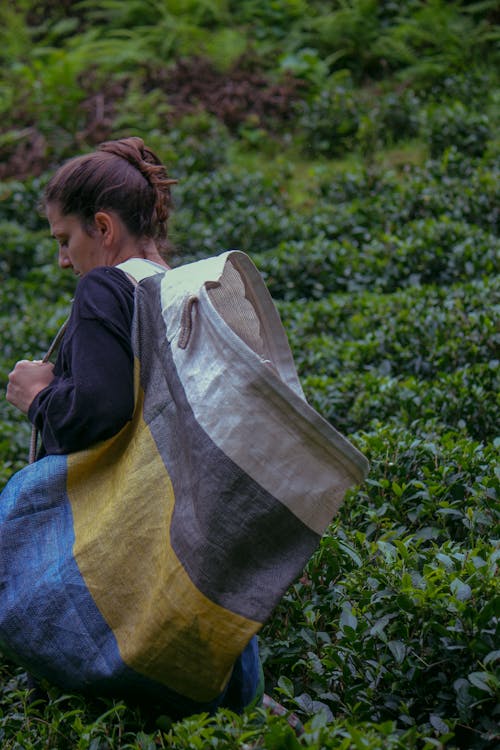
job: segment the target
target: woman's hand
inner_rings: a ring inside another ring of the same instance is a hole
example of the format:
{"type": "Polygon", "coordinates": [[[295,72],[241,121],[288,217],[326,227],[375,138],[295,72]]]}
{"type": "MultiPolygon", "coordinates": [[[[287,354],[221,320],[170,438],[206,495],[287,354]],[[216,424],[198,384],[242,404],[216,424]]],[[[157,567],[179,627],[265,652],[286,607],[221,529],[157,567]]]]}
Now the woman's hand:
{"type": "Polygon", "coordinates": [[[26,414],[33,400],[38,393],[51,383],[54,378],[52,363],[45,363],[38,361],[20,360],[15,366],[13,370],[9,375],[9,381],[6,392],[6,397],[9,402],[21,411],[26,414]]]}

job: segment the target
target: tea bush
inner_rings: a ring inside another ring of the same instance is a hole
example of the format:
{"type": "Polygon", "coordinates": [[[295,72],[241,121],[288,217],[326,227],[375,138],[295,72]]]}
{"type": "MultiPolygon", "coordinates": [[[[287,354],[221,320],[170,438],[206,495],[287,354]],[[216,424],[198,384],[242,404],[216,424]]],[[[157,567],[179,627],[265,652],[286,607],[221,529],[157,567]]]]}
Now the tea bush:
{"type": "Polygon", "coordinates": [[[169,130],[167,142],[170,155],[166,155],[165,160],[169,167],[170,173],[176,177],[185,178],[194,173],[210,173],[221,169],[228,163],[228,151],[231,143],[231,139],[227,130],[221,122],[207,114],[200,113],[196,116],[185,116],[169,130]]]}
{"type": "Polygon", "coordinates": [[[448,285],[466,276],[473,278],[498,272],[500,261],[500,242],[497,237],[472,227],[468,224],[430,219],[425,221],[409,222],[398,236],[384,232],[372,239],[369,235],[365,242],[356,236],[332,241],[320,236],[310,241],[296,240],[280,243],[272,254],[253,254],[253,258],[263,275],[273,295],[278,299],[293,300],[322,297],[331,292],[359,291],[366,290],[389,293],[401,288],[430,283],[448,285]]]}
{"type": "Polygon", "coordinates": [[[379,102],[379,108],[377,116],[378,122],[379,136],[382,143],[387,145],[414,138],[419,134],[420,128],[419,114],[421,103],[418,95],[411,89],[407,88],[401,91],[389,91],[382,96],[379,102]]]}
{"type": "Polygon", "coordinates": [[[349,76],[344,73],[337,73],[311,102],[304,102],[299,124],[303,134],[302,148],[307,155],[314,157],[323,156],[330,157],[342,155],[352,150],[359,125],[359,106],[353,92],[353,84],[349,76]]]}
{"type": "Polygon", "coordinates": [[[492,135],[492,130],[488,116],[483,113],[471,112],[460,102],[456,102],[452,105],[432,108],[428,111],[424,126],[430,147],[430,153],[433,158],[437,158],[448,148],[453,147],[464,153],[477,157],[482,156],[492,135]]]}
{"type": "Polygon", "coordinates": [[[434,377],[439,373],[446,373],[468,364],[494,361],[499,349],[500,340],[496,324],[499,308],[499,283],[497,277],[492,280],[481,281],[448,289],[428,287],[418,288],[381,297],[377,295],[357,295],[354,302],[344,295],[338,299],[331,297],[323,301],[301,305],[294,309],[290,303],[279,305],[288,325],[290,341],[300,373],[314,371],[321,374],[337,374],[351,370],[358,372],[378,370],[382,374],[414,374],[423,377],[434,377]],[[288,310],[292,313],[290,318],[285,317],[288,310]]]}
{"type": "Polygon", "coordinates": [[[320,195],[325,200],[319,203],[319,216],[327,215],[330,224],[335,224],[334,218],[339,211],[340,221],[346,213],[355,221],[360,236],[380,228],[397,234],[402,224],[419,219],[436,219],[440,217],[475,225],[498,236],[500,228],[500,210],[498,206],[498,196],[500,177],[498,154],[494,148],[481,159],[471,159],[452,147],[441,159],[429,160],[422,166],[407,165],[402,174],[378,171],[368,167],[333,178],[319,179],[320,195]]]}
{"type": "Polygon", "coordinates": [[[46,219],[41,214],[38,207],[45,184],[47,180],[47,175],[40,178],[34,178],[25,181],[11,180],[0,182],[0,221],[14,222],[29,230],[47,229],[46,219]]]}
{"type": "Polygon", "coordinates": [[[209,174],[197,173],[189,176],[175,188],[175,201],[177,208],[172,221],[171,233],[180,260],[193,259],[215,254],[230,249],[253,250],[257,248],[264,251],[273,249],[278,241],[291,239],[296,231],[298,220],[294,220],[287,208],[278,182],[271,180],[260,173],[242,174],[232,170],[220,170],[209,174]]]}
{"type": "Polygon", "coordinates": [[[497,357],[499,340],[495,322],[499,295],[498,276],[451,287],[415,287],[384,296],[372,293],[335,295],[313,302],[281,302],[279,306],[308,399],[335,426],[344,432],[361,430],[373,420],[396,420],[406,426],[419,419],[437,419],[446,426],[465,429],[477,439],[493,440],[497,434],[500,409],[498,394],[499,362],[497,357]]]}
{"type": "MultiPolygon", "coordinates": [[[[160,730],[149,726],[125,704],[103,704],[101,720],[81,698],[69,697],[67,715],[51,699],[38,725],[26,705],[23,678],[13,665],[8,668],[12,686],[4,691],[4,721],[0,729],[6,743],[19,732],[26,747],[46,740],[97,748],[103,740],[112,746],[152,747],[162,742],[171,747],[229,743],[264,742],[265,746],[326,748],[383,747],[487,747],[496,737],[498,679],[496,673],[497,544],[490,530],[498,526],[497,434],[500,412],[497,314],[499,241],[495,230],[493,197],[499,183],[491,161],[465,159],[462,191],[468,202],[450,205],[445,197],[460,192],[456,169],[440,160],[402,176],[368,169],[344,172],[328,182],[320,169],[316,171],[316,206],[293,211],[278,179],[228,168],[187,175],[176,188],[178,209],[172,227],[183,261],[235,245],[250,250],[278,303],[308,400],[324,417],[353,440],[368,456],[372,467],[366,484],[352,491],[300,579],[293,584],[260,635],[268,688],[307,722],[301,745],[285,723],[258,708],[238,718],[221,711],[214,717],[193,717],[160,730]],[[422,216],[400,200],[419,184],[422,216]],[[478,226],[469,219],[482,200],[491,212],[478,226]],[[471,186],[482,183],[489,188],[478,198],[471,186]]],[[[0,184],[0,235],[3,244],[0,328],[3,344],[0,379],[3,383],[18,356],[39,358],[68,311],[75,281],[56,268],[55,245],[42,218],[28,210],[28,226],[22,222],[27,207],[34,206],[41,181],[0,184]]],[[[5,402],[0,409],[0,482],[25,464],[30,430],[23,417],[5,402]]]]}
{"type": "Polygon", "coordinates": [[[396,720],[400,726],[418,725],[445,734],[451,729],[468,736],[468,726],[493,737],[498,716],[495,632],[499,592],[496,581],[498,550],[483,536],[500,520],[497,498],[498,482],[490,472],[498,458],[498,451],[452,432],[434,430],[417,437],[414,424],[408,430],[379,423],[369,432],[360,434],[357,441],[372,461],[372,472],[363,490],[352,492],[303,577],[289,592],[267,632],[274,645],[268,656],[267,668],[287,675],[286,693],[299,709],[306,710],[312,696],[335,712],[347,711],[361,719],[396,720]]]}
{"type": "Polygon", "coordinates": [[[497,438],[500,413],[500,402],[498,396],[500,381],[498,360],[465,366],[451,373],[424,380],[414,376],[389,376],[376,371],[343,373],[338,373],[334,376],[305,374],[302,379],[305,393],[310,403],[341,432],[348,433],[364,429],[374,421],[398,423],[406,427],[417,424],[419,420],[427,420],[431,423],[437,422],[450,429],[464,430],[475,439],[489,441],[497,438]]]}

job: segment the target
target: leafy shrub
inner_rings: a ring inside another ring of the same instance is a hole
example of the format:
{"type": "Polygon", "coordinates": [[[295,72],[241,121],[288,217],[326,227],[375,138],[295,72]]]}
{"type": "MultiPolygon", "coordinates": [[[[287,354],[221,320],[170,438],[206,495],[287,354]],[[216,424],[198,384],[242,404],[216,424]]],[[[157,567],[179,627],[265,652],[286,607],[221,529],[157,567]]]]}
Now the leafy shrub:
{"type": "Polygon", "coordinates": [[[23,468],[28,463],[31,430],[25,419],[18,416],[13,416],[12,410],[0,415],[0,488],[3,488],[6,483],[13,473],[23,468]]]}
{"type": "Polygon", "coordinates": [[[353,147],[359,124],[359,108],[353,90],[353,83],[349,76],[343,73],[336,73],[330,80],[325,88],[321,90],[310,102],[304,102],[301,106],[302,111],[299,118],[300,130],[302,141],[302,148],[305,154],[315,157],[322,156],[331,157],[343,155],[353,147]]]}
{"type": "Polygon", "coordinates": [[[351,492],[338,517],[307,568],[306,574],[291,588],[266,630],[267,669],[279,667],[288,678],[287,695],[302,710],[312,694],[338,716],[346,712],[361,720],[366,716],[377,721],[394,720],[400,728],[414,726],[432,734],[432,727],[445,736],[451,729],[483,748],[495,734],[497,679],[495,675],[495,627],[497,552],[480,534],[499,521],[495,498],[498,487],[492,471],[498,456],[496,450],[446,432],[416,437],[414,431],[378,424],[376,430],[358,437],[357,442],[372,461],[372,473],[364,489],[351,492]],[[475,729],[470,737],[467,726],[475,729]]]}
{"type": "Polygon", "coordinates": [[[113,122],[114,138],[127,137],[132,133],[144,139],[152,148],[157,149],[156,140],[160,142],[166,140],[165,132],[170,110],[164,93],[159,89],[154,89],[147,91],[142,79],[131,78],[129,79],[123,78],[124,94],[115,104],[115,111],[113,115],[113,122]],[[153,140],[156,144],[152,146],[153,140]]]}
{"type": "Polygon", "coordinates": [[[303,21],[309,10],[307,0],[275,0],[269,3],[261,3],[255,0],[233,0],[229,4],[229,11],[235,14],[240,22],[248,25],[257,39],[261,41],[271,40],[275,42],[279,40],[286,40],[287,36],[293,31],[295,25],[302,25],[303,21]]]}
{"type": "Polygon", "coordinates": [[[343,170],[326,170],[325,166],[319,165],[314,172],[317,182],[318,197],[331,202],[335,205],[350,203],[386,189],[387,181],[387,174],[384,175],[384,181],[382,182],[379,175],[372,170],[368,170],[364,165],[356,165],[343,170]]]}
{"type": "Polygon", "coordinates": [[[409,47],[397,34],[401,21],[400,17],[411,11],[413,3],[396,4],[390,3],[379,3],[372,0],[354,0],[339,4],[326,12],[321,12],[311,19],[310,27],[314,33],[316,47],[322,55],[332,60],[332,65],[349,69],[356,77],[357,82],[369,77],[380,77],[393,70],[403,67],[414,59],[409,47]]]}
{"type": "Polygon", "coordinates": [[[25,277],[30,270],[33,264],[37,262],[36,256],[39,248],[40,255],[44,255],[44,248],[39,246],[48,243],[46,233],[32,232],[13,222],[0,222],[0,245],[2,253],[0,257],[0,273],[5,276],[25,277]]]}
{"type": "Polygon", "coordinates": [[[399,142],[414,139],[420,132],[420,100],[411,89],[391,90],[384,93],[381,91],[374,95],[374,91],[368,90],[357,97],[358,101],[359,122],[353,145],[360,154],[366,157],[368,161],[372,161],[375,153],[379,148],[392,147],[399,142]]]}
{"type": "Polygon", "coordinates": [[[460,102],[466,103],[469,113],[472,108],[478,111],[487,107],[497,84],[494,72],[483,66],[477,67],[473,66],[469,70],[459,73],[448,70],[446,75],[439,79],[434,81],[428,86],[420,89],[419,94],[423,101],[432,102],[442,105],[446,103],[451,106],[455,103],[460,102]]]}
{"type": "MultiPolygon", "coordinates": [[[[70,291],[47,282],[47,274],[43,273],[46,286],[36,284],[40,276],[36,275],[29,278],[10,309],[6,309],[8,302],[17,292],[11,281],[2,305],[0,319],[0,329],[3,345],[0,363],[0,377],[2,381],[8,370],[18,359],[25,358],[39,359],[45,352],[58,329],[69,313],[70,307],[70,291]]],[[[69,275],[68,282],[72,282],[70,289],[74,288],[74,282],[69,275]]]]}
{"type": "MultiPolygon", "coordinates": [[[[440,172],[436,177],[432,172],[428,173],[415,171],[410,182],[405,187],[399,199],[405,204],[405,213],[408,218],[424,218],[443,215],[455,220],[477,225],[498,235],[500,227],[500,211],[495,196],[498,191],[500,176],[498,168],[481,167],[472,170],[464,181],[464,174],[460,177],[454,174],[456,167],[453,163],[452,174],[442,173],[439,166],[440,172]]],[[[462,167],[467,168],[461,160],[462,167]]],[[[431,170],[434,165],[428,164],[431,170]]]]}
{"type": "Polygon", "coordinates": [[[38,205],[47,180],[47,174],[42,177],[29,179],[25,181],[11,180],[0,182],[0,222],[14,222],[29,230],[48,229],[47,221],[39,212],[38,205]]]}
{"type": "Polygon", "coordinates": [[[492,130],[488,116],[482,113],[468,111],[460,101],[452,104],[439,107],[434,107],[427,111],[424,123],[424,133],[428,139],[430,149],[430,153],[433,158],[438,158],[447,148],[454,147],[460,151],[475,157],[480,157],[485,152],[488,141],[492,135],[492,130]]]}
{"type": "Polygon", "coordinates": [[[434,379],[423,380],[415,376],[388,376],[374,370],[366,373],[342,372],[334,376],[306,374],[301,379],[307,399],[334,427],[344,433],[349,433],[367,429],[374,421],[396,423],[408,428],[413,427],[420,419],[429,424],[440,424],[449,429],[462,430],[476,440],[493,440],[497,437],[500,415],[498,362],[494,360],[487,363],[468,365],[434,379]]]}
{"type": "Polygon", "coordinates": [[[175,119],[164,93],[158,88],[146,93],[137,88],[128,92],[127,96],[118,106],[113,125],[117,137],[126,137],[133,133],[143,138],[147,145],[155,151],[166,166],[171,176],[183,180],[194,173],[206,173],[222,169],[228,162],[228,152],[232,139],[222,122],[207,112],[203,111],[175,119]],[[134,105],[137,99],[139,106],[134,105]]]}
{"type": "Polygon", "coordinates": [[[319,237],[314,240],[282,242],[272,254],[254,254],[253,258],[264,277],[273,295],[278,299],[293,300],[308,298],[316,299],[331,292],[370,290],[387,293],[402,287],[433,283],[438,284],[450,284],[465,278],[475,278],[498,272],[500,261],[500,244],[498,239],[465,223],[430,220],[407,223],[401,237],[385,234],[356,246],[351,240],[329,241],[319,237]]]}
{"type": "MultiPolygon", "coordinates": [[[[316,301],[288,302],[277,302],[278,306],[290,336],[305,339],[311,335],[334,333],[338,340],[361,339],[374,328],[390,324],[390,320],[399,316],[405,317],[411,313],[417,318],[436,315],[437,320],[453,311],[458,320],[471,313],[476,316],[489,310],[494,313],[500,283],[497,276],[490,277],[462,282],[449,287],[431,286],[414,287],[389,294],[381,295],[370,292],[363,292],[356,295],[346,294],[332,294],[316,301]]],[[[450,330],[450,336],[453,336],[453,326],[450,330]]]]}
{"type": "Polygon", "coordinates": [[[198,115],[186,116],[176,123],[169,131],[166,143],[171,154],[167,160],[175,171],[176,175],[187,177],[195,172],[200,173],[214,172],[224,167],[228,160],[228,151],[231,141],[228,131],[220,121],[206,113],[202,112],[198,115]]]}
{"type": "Polygon", "coordinates": [[[319,174],[319,192],[322,199],[316,206],[312,226],[315,231],[322,231],[323,227],[345,223],[347,228],[352,225],[358,237],[372,236],[379,230],[400,234],[402,225],[416,219],[436,219],[440,218],[473,224],[497,235],[500,231],[500,210],[498,204],[498,194],[500,183],[500,173],[497,156],[494,152],[479,161],[475,161],[451,148],[440,160],[430,160],[421,167],[407,167],[401,175],[366,168],[324,178],[319,174]]]}
{"type": "MultiPolygon", "coordinates": [[[[45,166],[52,159],[59,160],[71,155],[75,148],[75,134],[84,132],[87,117],[82,105],[88,93],[84,83],[92,63],[84,47],[78,47],[63,49],[40,45],[37,50],[37,54],[13,67],[10,81],[14,91],[9,112],[4,114],[3,130],[16,129],[19,122],[31,127],[25,129],[27,136],[32,132],[43,141],[31,159],[39,158],[45,166]],[[25,102],[29,102],[28,109],[25,102]]],[[[3,155],[5,159],[12,155],[8,153],[3,155]]]]}
{"type": "MultiPolygon", "coordinates": [[[[15,362],[22,358],[39,359],[44,355],[60,326],[70,312],[70,291],[75,286],[70,276],[61,278],[61,283],[57,283],[59,275],[55,270],[51,274],[46,266],[41,266],[37,269],[31,270],[27,268],[21,279],[13,277],[7,278],[2,285],[2,293],[0,297],[0,337],[2,341],[2,352],[0,360],[0,391],[4,393],[7,383],[7,377],[15,362]]],[[[27,462],[31,430],[25,416],[7,403],[5,399],[0,399],[0,488],[14,472],[24,467],[27,462]]]]}
{"type": "Polygon", "coordinates": [[[316,49],[305,47],[294,52],[290,52],[281,56],[280,61],[280,69],[284,71],[290,71],[295,77],[303,80],[307,83],[307,87],[305,91],[305,99],[313,98],[326,84],[329,77],[329,68],[328,61],[321,56],[316,49]]]}
{"type": "Polygon", "coordinates": [[[396,420],[406,426],[418,419],[437,420],[443,424],[458,429],[465,429],[477,439],[493,439],[497,434],[500,406],[498,395],[498,334],[494,322],[496,317],[494,301],[498,295],[498,277],[447,288],[422,287],[382,296],[374,294],[336,295],[314,302],[280,303],[279,308],[286,328],[307,396],[318,411],[343,432],[362,430],[373,420],[396,420]]]}
{"type": "Polygon", "coordinates": [[[498,479],[494,470],[498,455],[499,445],[474,441],[466,435],[420,419],[403,430],[397,425],[383,425],[379,422],[373,424],[374,429],[358,435],[356,442],[367,452],[374,474],[358,494],[355,508],[349,501],[340,514],[343,519],[356,522],[356,528],[365,529],[371,538],[379,538],[391,524],[410,523],[409,531],[419,532],[421,540],[432,543],[444,534],[444,541],[474,543],[476,536],[483,535],[496,524],[500,511],[495,501],[498,488],[498,479]],[[384,517],[380,524],[374,524],[373,509],[379,510],[390,495],[398,500],[378,518],[384,517]],[[430,527],[435,527],[437,534],[422,533],[430,527]]]}
{"type": "MultiPolygon", "coordinates": [[[[47,230],[30,231],[14,222],[0,222],[0,244],[2,251],[0,258],[0,271],[5,278],[0,299],[0,315],[12,315],[40,305],[40,300],[45,300],[41,304],[67,302],[67,296],[73,293],[76,281],[74,276],[58,267],[56,246],[53,240],[47,236],[47,230]]],[[[9,339],[12,334],[7,325],[5,335],[9,339]]]]}
{"type": "Polygon", "coordinates": [[[473,303],[469,309],[465,300],[443,299],[444,308],[425,304],[425,297],[415,299],[413,309],[411,304],[413,295],[408,293],[402,309],[395,308],[386,316],[374,314],[374,320],[370,327],[370,316],[354,315],[344,328],[334,323],[329,333],[308,334],[306,347],[303,336],[299,337],[292,331],[290,336],[297,364],[301,372],[314,372],[332,375],[341,372],[375,370],[382,374],[411,374],[422,377],[435,377],[440,373],[446,373],[469,364],[494,362],[500,341],[496,325],[495,305],[483,309],[480,301],[476,310],[473,303]],[[349,329],[356,331],[353,336],[349,336],[349,329]]]}
{"type": "Polygon", "coordinates": [[[0,272],[5,278],[0,299],[0,314],[15,314],[17,310],[23,310],[33,304],[37,305],[42,297],[46,302],[57,303],[75,290],[75,277],[70,273],[61,270],[57,264],[57,252],[54,240],[49,239],[47,230],[31,231],[14,222],[0,222],[0,272]]]}
{"type": "Polygon", "coordinates": [[[381,142],[387,145],[414,138],[418,135],[420,129],[419,112],[421,104],[419,97],[412,89],[407,88],[402,91],[390,91],[383,95],[378,103],[379,110],[377,116],[381,142]]]}
{"type": "Polygon", "coordinates": [[[451,76],[467,74],[478,69],[482,70],[486,59],[493,67],[498,60],[498,46],[494,43],[498,39],[495,28],[496,19],[492,12],[493,4],[489,2],[479,4],[471,3],[456,5],[437,0],[431,3],[418,3],[411,14],[407,15],[393,30],[393,36],[399,44],[399,48],[408,51],[402,77],[427,90],[451,76]]]}
{"type": "Polygon", "coordinates": [[[258,248],[265,251],[274,247],[277,241],[293,237],[297,230],[295,222],[287,210],[278,183],[259,173],[243,174],[233,170],[220,170],[210,174],[191,174],[176,187],[175,196],[177,208],[172,221],[172,238],[180,257],[184,260],[215,254],[231,249],[238,249],[248,251],[258,248]]]}
{"type": "Polygon", "coordinates": [[[399,236],[387,235],[366,244],[362,249],[369,275],[372,279],[373,288],[388,291],[401,286],[436,283],[441,284],[451,284],[462,279],[475,278],[498,272],[500,261],[500,245],[498,238],[473,228],[467,223],[444,220],[427,219],[407,223],[399,236]]]}

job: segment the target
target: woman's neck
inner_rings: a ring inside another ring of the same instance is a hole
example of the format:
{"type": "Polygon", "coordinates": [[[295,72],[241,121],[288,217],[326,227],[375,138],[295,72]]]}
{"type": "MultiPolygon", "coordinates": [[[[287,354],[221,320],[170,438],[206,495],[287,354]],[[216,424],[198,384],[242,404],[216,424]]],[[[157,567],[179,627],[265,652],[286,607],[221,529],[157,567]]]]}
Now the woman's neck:
{"type": "Polygon", "coordinates": [[[134,242],[124,246],[113,260],[113,265],[117,265],[126,261],[132,258],[141,258],[158,264],[166,268],[170,268],[160,254],[154,240],[150,239],[142,242],[134,242]]]}
{"type": "Polygon", "coordinates": [[[165,260],[161,256],[155,243],[152,239],[144,249],[144,253],[143,257],[147,260],[154,262],[167,268],[169,267],[165,260]]]}

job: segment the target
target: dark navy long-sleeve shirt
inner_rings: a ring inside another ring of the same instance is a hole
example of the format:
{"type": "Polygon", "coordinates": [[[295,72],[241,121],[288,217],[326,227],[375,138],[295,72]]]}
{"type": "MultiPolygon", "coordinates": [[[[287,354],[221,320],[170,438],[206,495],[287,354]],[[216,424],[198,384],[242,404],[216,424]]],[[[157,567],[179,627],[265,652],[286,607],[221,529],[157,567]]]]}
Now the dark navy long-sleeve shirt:
{"type": "Polygon", "coordinates": [[[86,448],[117,433],[132,416],[134,405],[133,376],[133,356],[131,344],[131,328],[134,304],[134,285],[123,271],[112,267],[100,267],[88,272],[78,283],[69,322],[55,364],[53,381],[36,396],[29,408],[28,417],[40,432],[42,444],[39,457],[46,454],[64,454],[86,448]]]}

